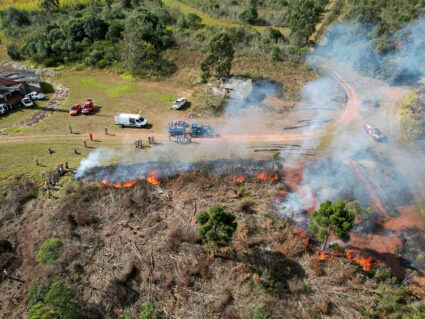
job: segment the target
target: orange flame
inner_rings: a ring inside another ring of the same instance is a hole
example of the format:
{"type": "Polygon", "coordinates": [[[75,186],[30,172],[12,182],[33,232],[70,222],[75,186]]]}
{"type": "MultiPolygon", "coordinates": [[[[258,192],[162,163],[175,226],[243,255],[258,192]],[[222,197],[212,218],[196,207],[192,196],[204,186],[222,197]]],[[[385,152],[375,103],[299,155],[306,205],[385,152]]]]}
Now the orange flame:
{"type": "Polygon", "coordinates": [[[234,178],[232,178],[234,182],[236,182],[241,183],[245,181],[245,177],[241,176],[240,177],[234,176],[232,177],[234,178]]]}
{"type": "Polygon", "coordinates": [[[298,235],[303,238],[306,245],[307,245],[311,244],[309,243],[309,239],[307,235],[307,234],[296,228],[295,228],[293,232],[294,232],[294,234],[298,235]]]}
{"type": "Polygon", "coordinates": [[[133,186],[136,182],[135,180],[130,180],[122,184],[118,181],[115,184],[109,183],[108,182],[106,179],[104,179],[100,182],[100,186],[104,187],[115,188],[119,189],[120,188],[129,188],[133,186]]]}
{"type": "Polygon", "coordinates": [[[329,256],[327,258],[326,253],[324,250],[316,250],[316,255],[319,260],[332,260],[338,254],[335,252],[330,252],[329,256]]]}
{"type": "Polygon", "coordinates": [[[151,184],[156,185],[160,184],[160,182],[156,177],[156,173],[161,169],[157,169],[149,173],[148,178],[147,176],[147,181],[151,184]]]}
{"type": "Polygon", "coordinates": [[[254,173],[254,175],[257,179],[262,180],[267,180],[278,181],[279,177],[278,173],[274,173],[276,174],[272,176],[263,171],[264,172],[258,173],[254,173]]]}
{"type": "Polygon", "coordinates": [[[355,251],[352,249],[345,249],[345,253],[347,258],[351,260],[353,260],[357,263],[362,266],[364,271],[370,271],[372,266],[373,260],[372,256],[368,257],[369,258],[360,257],[356,257],[351,254],[355,251]]]}

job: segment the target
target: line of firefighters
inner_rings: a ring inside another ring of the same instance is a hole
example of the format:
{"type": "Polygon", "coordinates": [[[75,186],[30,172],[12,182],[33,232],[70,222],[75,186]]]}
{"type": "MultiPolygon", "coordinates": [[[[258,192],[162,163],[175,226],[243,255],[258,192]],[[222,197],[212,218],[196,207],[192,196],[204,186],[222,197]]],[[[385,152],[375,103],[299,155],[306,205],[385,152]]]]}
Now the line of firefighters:
{"type": "Polygon", "coordinates": [[[171,141],[172,137],[175,137],[176,141],[176,143],[183,144],[188,144],[192,142],[192,136],[190,134],[186,133],[185,134],[181,134],[172,136],[173,135],[169,134],[169,141],[171,141]]]}

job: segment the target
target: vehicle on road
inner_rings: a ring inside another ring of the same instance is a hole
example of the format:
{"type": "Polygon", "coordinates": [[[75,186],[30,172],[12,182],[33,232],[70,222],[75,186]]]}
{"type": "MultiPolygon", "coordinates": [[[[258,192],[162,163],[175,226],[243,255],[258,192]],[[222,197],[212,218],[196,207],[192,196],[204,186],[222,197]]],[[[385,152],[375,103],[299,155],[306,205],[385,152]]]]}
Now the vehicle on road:
{"type": "Polygon", "coordinates": [[[27,96],[28,96],[33,100],[43,100],[45,98],[45,94],[40,92],[41,93],[39,93],[35,91],[33,91],[26,95],[27,96]]]}
{"type": "Polygon", "coordinates": [[[92,99],[87,99],[84,105],[81,113],[86,115],[94,113],[95,110],[94,105],[92,99]]]}
{"type": "Polygon", "coordinates": [[[385,137],[378,128],[374,128],[373,126],[368,123],[364,123],[363,127],[366,132],[367,133],[376,141],[381,141],[385,139],[385,137]]]}
{"type": "Polygon", "coordinates": [[[29,97],[25,96],[22,100],[21,98],[21,102],[24,107],[30,107],[34,106],[34,103],[33,102],[29,97]]]}
{"type": "Polygon", "coordinates": [[[0,103],[0,115],[2,115],[6,113],[7,111],[7,110],[2,103],[1,105],[0,103]]]}
{"type": "Polygon", "coordinates": [[[210,125],[206,125],[204,124],[200,125],[199,123],[191,123],[189,132],[192,137],[213,137],[214,135],[214,130],[210,125]]]}
{"type": "Polygon", "coordinates": [[[116,114],[118,115],[114,116],[114,121],[116,125],[121,125],[121,127],[137,127],[139,128],[144,127],[148,124],[147,120],[142,117],[141,115],[135,114],[116,114]]]}
{"type": "Polygon", "coordinates": [[[180,121],[172,121],[168,123],[168,132],[170,136],[173,136],[182,135],[186,133],[186,128],[190,125],[183,120],[178,120],[180,121]]]}
{"type": "Polygon", "coordinates": [[[73,116],[78,115],[81,111],[82,109],[80,104],[74,104],[71,108],[69,112],[70,115],[73,116]]]}
{"type": "Polygon", "coordinates": [[[173,103],[172,108],[177,110],[184,106],[187,102],[187,99],[185,98],[180,98],[178,99],[173,103]]]}

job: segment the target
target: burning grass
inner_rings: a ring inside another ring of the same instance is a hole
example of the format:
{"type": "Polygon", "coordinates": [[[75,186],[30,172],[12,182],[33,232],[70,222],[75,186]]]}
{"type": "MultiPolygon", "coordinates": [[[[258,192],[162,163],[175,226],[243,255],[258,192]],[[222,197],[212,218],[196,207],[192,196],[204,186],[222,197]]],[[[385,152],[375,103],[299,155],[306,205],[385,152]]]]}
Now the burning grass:
{"type": "MultiPolygon", "coordinates": [[[[40,278],[46,278],[66,272],[67,284],[73,291],[78,291],[78,298],[87,316],[93,315],[92,310],[100,311],[102,316],[109,314],[120,315],[125,311],[139,311],[148,299],[160,313],[183,318],[245,318],[252,309],[261,309],[271,317],[279,317],[283,312],[287,318],[330,316],[334,318],[361,317],[360,310],[373,311],[375,296],[369,292],[377,289],[377,283],[368,279],[361,266],[353,265],[342,253],[319,261],[306,235],[278,219],[273,204],[283,186],[272,179],[261,180],[253,175],[230,174],[219,178],[191,171],[169,179],[156,170],[157,185],[147,180],[138,180],[129,187],[124,187],[125,183],[106,185],[74,182],[56,208],[48,208],[43,213],[50,218],[39,231],[48,237],[60,237],[64,243],[64,250],[73,253],[62,261],[55,261],[53,267],[41,270],[45,273],[40,278]],[[217,203],[236,214],[239,225],[230,247],[218,249],[213,259],[197,234],[196,215],[217,203]],[[240,206],[243,199],[248,199],[251,210],[248,215],[240,206]],[[245,177],[242,183],[232,176],[245,177]],[[322,291],[327,291],[326,301],[322,291]]],[[[32,255],[24,256],[25,274],[34,272],[37,266],[31,263],[32,255]]],[[[31,225],[23,219],[16,221],[13,230],[20,232],[31,225]]],[[[36,279],[27,275],[28,285],[36,279]]],[[[20,307],[16,314],[21,316],[24,307],[20,307]]],[[[41,244],[45,238],[39,238],[37,244],[41,244]]],[[[353,252],[349,257],[359,258],[353,252]]]]}

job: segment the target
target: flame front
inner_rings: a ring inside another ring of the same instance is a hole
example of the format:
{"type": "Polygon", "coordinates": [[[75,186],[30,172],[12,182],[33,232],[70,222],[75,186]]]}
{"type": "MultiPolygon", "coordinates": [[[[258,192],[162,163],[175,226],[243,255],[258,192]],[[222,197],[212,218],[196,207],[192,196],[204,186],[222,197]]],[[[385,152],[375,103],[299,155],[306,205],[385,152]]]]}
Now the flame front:
{"type": "Polygon", "coordinates": [[[257,179],[262,180],[267,180],[278,181],[279,177],[278,173],[276,173],[272,176],[268,174],[264,171],[260,173],[254,173],[254,175],[257,179]]]}
{"type": "Polygon", "coordinates": [[[353,260],[357,263],[362,266],[364,271],[370,271],[372,266],[373,260],[373,259],[371,256],[367,258],[361,257],[356,257],[351,254],[355,251],[352,249],[345,249],[345,253],[347,258],[351,260],[353,260]]]}
{"type": "Polygon", "coordinates": [[[151,184],[156,185],[160,184],[160,181],[157,179],[156,174],[160,169],[157,169],[149,173],[148,178],[147,176],[147,181],[151,184]]]}
{"type": "Polygon", "coordinates": [[[103,179],[100,183],[100,185],[103,187],[115,188],[119,189],[120,188],[129,188],[133,186],[136,182],[136,180],[130,180],[122,184],[118,181],[114,184],[108,182],[107,179],[103,179]]]}
{"type": "Polygon", "coordinates": [[[232,178],[234,182],[236,182],[241,183],[245,181],[245,177],[241,176],[240,177],[234,176],[232,177],[234,178],[232,178]]]}

